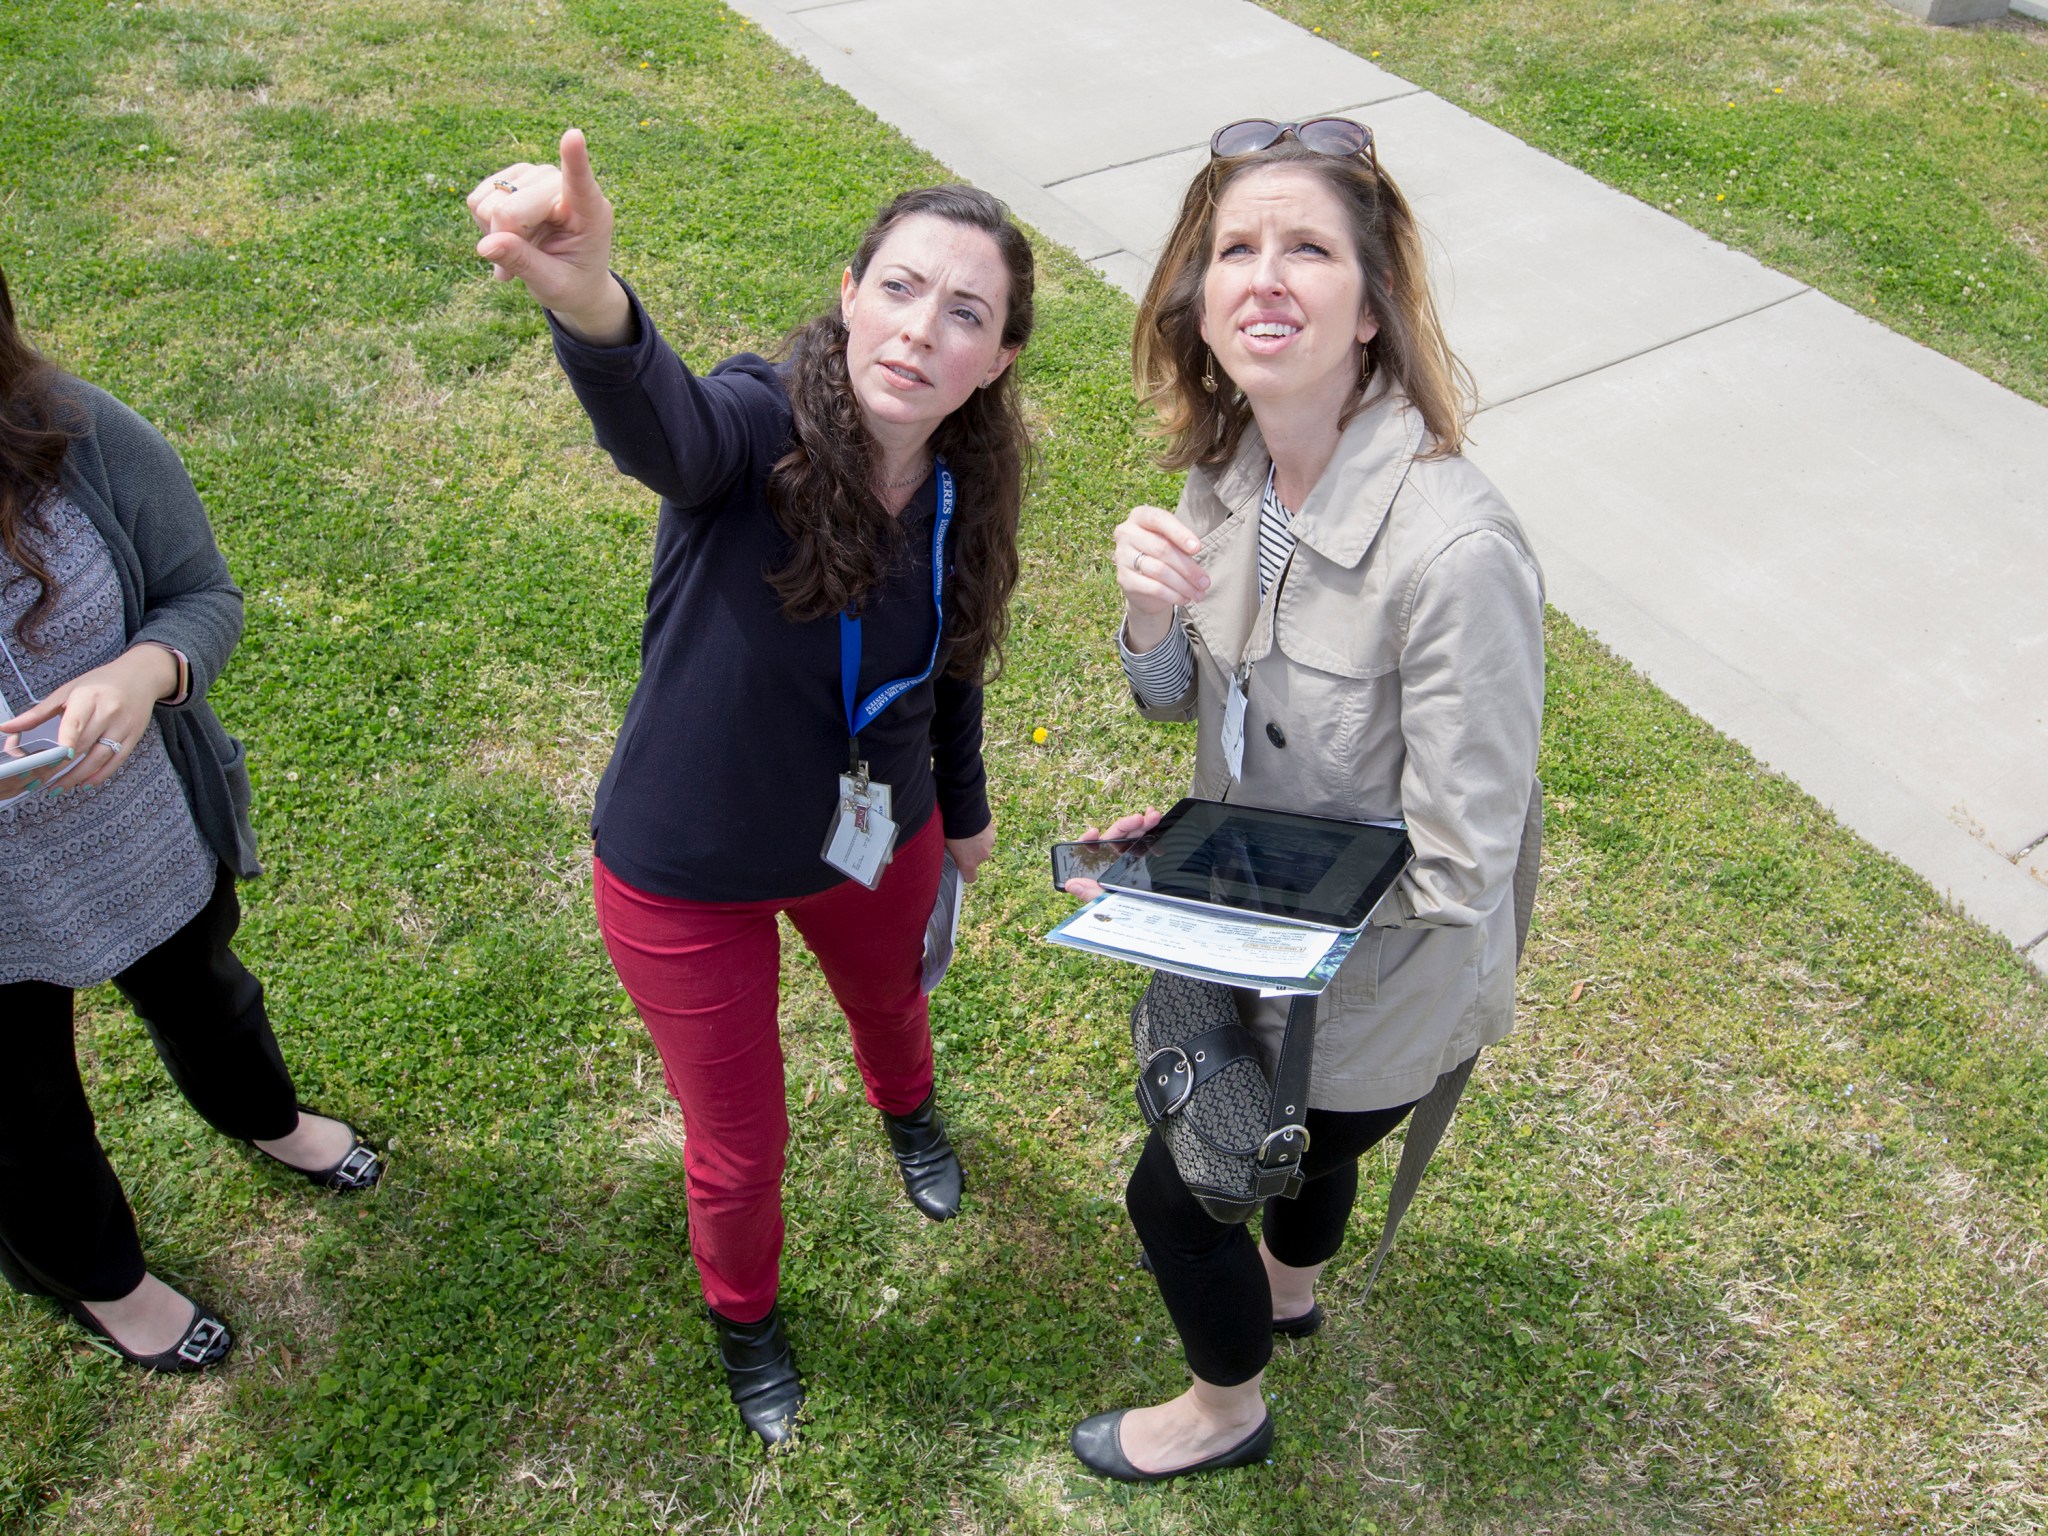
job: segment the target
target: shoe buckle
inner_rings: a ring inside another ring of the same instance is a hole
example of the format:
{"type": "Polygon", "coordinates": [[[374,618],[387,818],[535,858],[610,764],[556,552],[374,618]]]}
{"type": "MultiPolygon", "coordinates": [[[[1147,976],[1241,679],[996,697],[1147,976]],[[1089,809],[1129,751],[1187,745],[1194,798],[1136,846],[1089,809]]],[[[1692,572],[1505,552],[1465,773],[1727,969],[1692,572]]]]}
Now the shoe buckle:
{"type": "Polygon", "coordinates": [[[179,1359],[196,1366],[206,1364],[217,1346],[227,1335],[227,1328],[220,1322],[210,1318],[197,1319],[175,1351],[179,1359]]]}
{"type": "Polygon", "coordinates": [[[332,1171],[329,1177],[334,1184],[341,1187],[352,1187],[363,1182],[379,1163],[379,1156],[374,1149],[366,1145],[357,1145],[332,1171]]]}

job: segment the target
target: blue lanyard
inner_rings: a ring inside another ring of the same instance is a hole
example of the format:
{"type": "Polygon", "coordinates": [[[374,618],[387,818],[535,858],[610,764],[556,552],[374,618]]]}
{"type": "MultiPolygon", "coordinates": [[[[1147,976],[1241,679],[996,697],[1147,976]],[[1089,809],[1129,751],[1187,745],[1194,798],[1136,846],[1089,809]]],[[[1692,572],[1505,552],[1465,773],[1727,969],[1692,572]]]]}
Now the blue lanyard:
{"type": "Polygon", "coordinates": [[[899,678],[880,687],[857,704],[858,677],[862,653],[862,620],[842,612],[840,616],[840,648],[842,695],[849,729],[849,769],[857,775],[862,772],[857,741],[860,731],[875,721],[901,694],[925,682],[934,672],[942,640],[945,539],[955,511],[955,485],[949,470],[942,457],[934,463],[938,482],[938,500],[932,538],[932,574],[934,607],[937,621],[931,655],[924,670],[916,676],[899,678]]]}

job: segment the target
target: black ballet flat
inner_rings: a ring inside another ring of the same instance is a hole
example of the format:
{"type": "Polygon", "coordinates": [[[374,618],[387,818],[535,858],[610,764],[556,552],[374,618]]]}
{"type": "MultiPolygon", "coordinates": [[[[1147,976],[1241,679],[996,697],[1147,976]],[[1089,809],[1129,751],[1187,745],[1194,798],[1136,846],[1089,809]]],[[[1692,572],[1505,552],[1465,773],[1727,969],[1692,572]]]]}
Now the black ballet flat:
{"type": "MultiPolygon", "coordinates": [[[[336,1162],[322,1169],[304,1169],[266,1151],[251,1140],[247,1144],[262,1156],[299,1175],[319,1187],[340,1193],[354,1193],[368,1190],[379,1182],[387,1166],[384,1157],[353,1128],[348,1126],[354,1143],[349,1152],[336,1162]]],[[[302,1105],[298,1108],[301,1114],[316,1114],[320,1113],[302,1105]]]]}
{"type": "Polygon", "coordinates": [[[82,1303],[58,1302],[64,1312],[124,1360],[147,1371],[168,1374],[185,1374],[205,1369],[221,1362],[232,1348],[234,1337],[222,1319],[201,1304],[193,1300],[193,1318],[180,1340],[167,1350],[151,1355],[140,1355],[120,1343],[82,1303]]]}
{"type": "Polygon", "coordinates": [[[1295,1339],[1306,1338],[1318,1332],[1324,1324],[1325,1312],[1320,1303],[1313,1303],[1307,1312],[1291,1318],[1275,1318],[1272,1323],[1272,1330],[1275,1335],[1295,1339]]]}
{"type": "Polygon", "coordinates": [[[772,1308],[758,1323],[737,1323],[708,1308],[716,1331],[719,1359],[727,1377],[729,1392],[743,1423],[770,1447],[793,1438],[805,1400],[804,1384],[777,1306],[772,1308]]]}
{"type": "Polygon", "coordinates": [[[1272,1418],[1269,1414],[1245,1439],[1216,1455],[1179,1468],[1153,1472],[1139,1470],[1126,1457],[1121,1447],[1120,1424],[1129,1410],[1116,1410],[1089,1417],[1074,1428],[1070,1443],[1074,1454],[1089,1470],[1119,1481],[1131,1483],[1154,1483],[1196,1473],[1223,1470],[1264,1461],[1271,1453],[1274,1435],[1272,1418]]]}

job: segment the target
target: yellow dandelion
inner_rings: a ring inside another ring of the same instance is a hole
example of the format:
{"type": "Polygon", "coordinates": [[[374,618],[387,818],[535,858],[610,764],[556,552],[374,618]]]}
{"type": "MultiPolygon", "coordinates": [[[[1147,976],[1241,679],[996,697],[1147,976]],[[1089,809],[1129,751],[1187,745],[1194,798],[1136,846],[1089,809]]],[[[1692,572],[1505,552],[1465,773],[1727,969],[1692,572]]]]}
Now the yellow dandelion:
{"type": "Polygon", "coordinates": [[[651,120],[647,119],[642,119],[639,123],[640,126],[650,126],[651,120]]]}
{"type": "Polygon", "coordinates": [[[1725,103],[1726,107],[1730,109],[1734,108],[1736,104],[1731,100],[1725,103]]]}
{"type": "Polygon", "coordinates": [[[1032,731],[1031,738],[1034,744],[1044,744],[1049,738],[1049,733],[1045,727],[1039,726],[1032,731]]]}
{"type": "Polygon", "coordinates": [[[1784,87],[1777,87],[1773,89],[1775,94],[1784,94],[1784,87]]]}
{"type": "Polygon", "coordinates": [[[1379,58],[1381,55],[1381,51],[1375,49],[1371,54],[1371,58],[1379,58]]]}
{"type": "Polygon", "coordinates": [[[1725,193],[1717,193],[1716,198],[1716,202],[1722,202],[1726,200],[1725,193]]]}
{"type": "Polygon", "coordinates": [[[645,69],[650,67],[649,61],[641,60],[638,67],[645,69]]]}

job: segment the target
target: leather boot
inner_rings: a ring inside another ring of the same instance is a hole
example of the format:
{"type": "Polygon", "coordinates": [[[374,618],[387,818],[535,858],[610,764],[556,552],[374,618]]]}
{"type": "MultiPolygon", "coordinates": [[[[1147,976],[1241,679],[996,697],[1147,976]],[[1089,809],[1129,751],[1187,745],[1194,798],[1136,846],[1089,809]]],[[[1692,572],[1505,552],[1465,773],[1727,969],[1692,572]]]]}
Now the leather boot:
{"type": "Polygon", "coordinates": [[[793,1437],[804,1401],[803,1379],[794,1360],[793,1353],[777,1307],[773,1307],[762,1320],[752,1323],[737,1323],[708,1308],[716,1330],[719,1356],[727,1377],[730,1394],[743,1422],[769,1446],[793,1437]]]}
{"type": "Polygon", "coordinates": [[[883,1114],[884,1125],[909,1198],[926,1217],[938,1222],[958,1215],[964,1186],[962,1169],[935,1108],[935,1091],[916,1109],[904,1115],[883,1114]]]}

